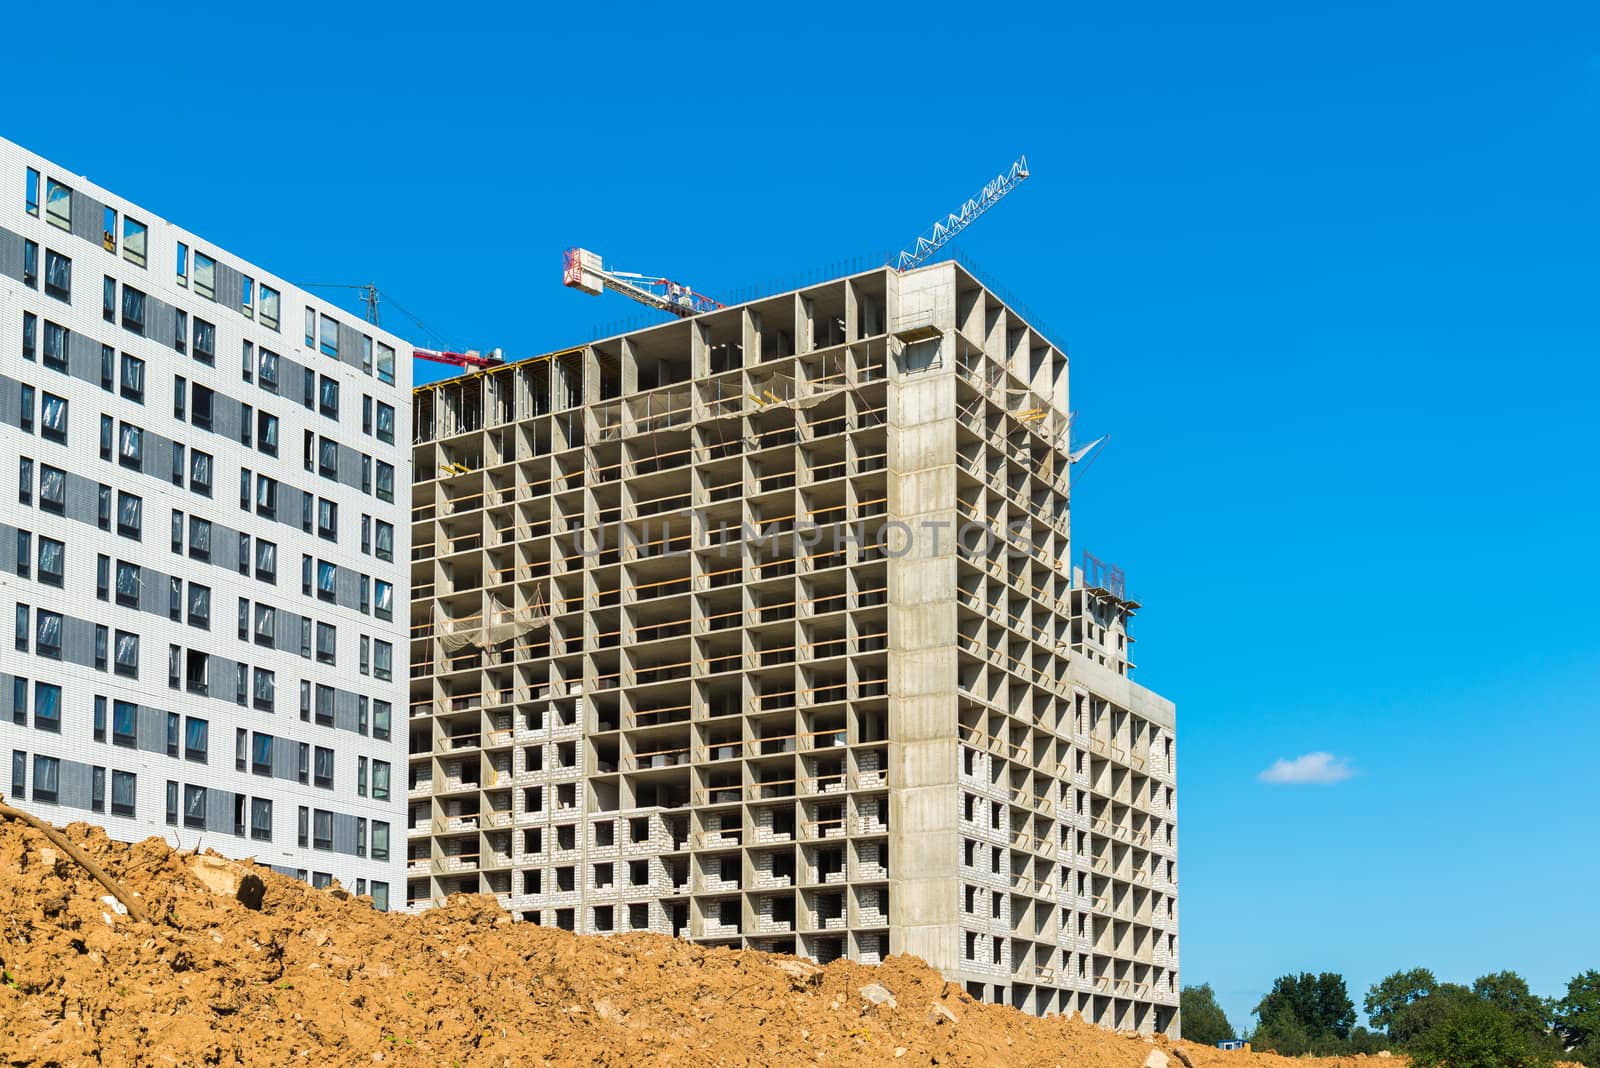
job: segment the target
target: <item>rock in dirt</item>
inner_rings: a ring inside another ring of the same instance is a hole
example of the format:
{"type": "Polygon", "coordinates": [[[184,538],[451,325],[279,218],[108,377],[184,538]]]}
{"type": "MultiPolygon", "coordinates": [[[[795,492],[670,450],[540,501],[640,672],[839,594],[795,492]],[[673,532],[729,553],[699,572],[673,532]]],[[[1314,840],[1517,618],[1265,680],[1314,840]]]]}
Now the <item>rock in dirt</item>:
{"type": "Polygon", "coordinates": [[[897,1007],[896,999],[890,990],[878,983],[870,983],[860,988],[859,992],[862,998],[869,1002],[874,1006],[886,1005],[890,1008],[897,1007]]]}
{"type": "Polygon", "coordinates": [[[1161,1049],[1152,1049],[1143,1061],[1143,1068],[1168,1068],[1169,1060],[1168,1056],[1161,1049]]]}

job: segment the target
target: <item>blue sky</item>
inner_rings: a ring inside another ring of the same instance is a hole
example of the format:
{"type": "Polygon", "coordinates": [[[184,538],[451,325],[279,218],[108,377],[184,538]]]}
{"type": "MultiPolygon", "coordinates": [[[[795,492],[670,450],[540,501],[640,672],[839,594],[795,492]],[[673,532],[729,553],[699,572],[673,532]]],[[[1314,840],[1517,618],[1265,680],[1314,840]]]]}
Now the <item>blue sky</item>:
{"type": "Polygon", "coordinates": [[[1025,151],[1034,176],[959,241],[1069,347],[1080,428],[1113,436],[1074,494],[1077,545],[1123,566],[1139,598],[1139,677],[1179,704],[1183,979],[1212,982],[1238,1025],[1279,972],[1342,970],[1356,997],[1386,972],[1422,963],[1455,980],[1512,967],[1547,994],[1600,960],[1594,754],[1600,743],[1600,566],[1595,561],[1600,322],[1596,306],[1600,19],[1592,5],[1348,4],[1320,13],[1280,4],[917,7],[913,12],[861,5],[457,9],[214,5],[126,19],[119,8],[73,12],[117,44],[68,54],[41,35],[8,50],[0,132],[298,282],[373,281],[453,343],[529,355],[567,344],[637,309],[614,294],[592,299],[558,286],[560,250],[580,242],[626,268],[670,274],[714,295],[899,246],[1025,151]],[[1328,786],[1262,783],[1267,767],[1320,752],[1354,773],[1328,786]]]}

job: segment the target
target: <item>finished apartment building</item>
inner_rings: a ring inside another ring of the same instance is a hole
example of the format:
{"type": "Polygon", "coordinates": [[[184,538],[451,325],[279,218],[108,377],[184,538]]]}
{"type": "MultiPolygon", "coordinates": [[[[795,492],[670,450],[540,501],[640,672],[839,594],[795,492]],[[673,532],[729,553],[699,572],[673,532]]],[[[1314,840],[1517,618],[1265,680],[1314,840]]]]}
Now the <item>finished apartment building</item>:
{"type": "Polygon", "coordinates": [[[53,822],[90,821],[125,841],[152,836],[260,861],[321,886],[333,880],[389,909],[402,873],[405,747],[406,612],[409,548],[410,346],[46,160],[0,139],[0,589],[0,610],[10,621],[0,646],[0,777],[7,800],[53,822]]]}
{"type": "Polygon", "coordinates": [[[904,273],[880,269],[439,383],[416,390],[407,898],[420,909],[458,892],[491,892],[520,919],[590,933],[647,930],[828,960],[914,952],[977,996],[1039,1013],[1076,1011],[1102,1025],[1177,1032],[1178,978],[1174,708],[1131,680],[1130,600],[1117,573],[1071,552],[1067,356],[960,266],[947,262],[904,273]]]}

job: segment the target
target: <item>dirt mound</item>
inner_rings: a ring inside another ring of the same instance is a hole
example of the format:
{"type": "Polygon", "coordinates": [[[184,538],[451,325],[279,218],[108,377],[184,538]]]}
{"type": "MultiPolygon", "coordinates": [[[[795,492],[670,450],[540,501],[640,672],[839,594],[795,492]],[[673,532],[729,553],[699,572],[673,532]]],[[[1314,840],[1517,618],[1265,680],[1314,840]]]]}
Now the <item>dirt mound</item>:
{"type": "MultiPolygon", "coordinates": [[[[506,1068],[543,1064],[676,1065],[1046,1065],[1141,1068],[1152,1045],[1065,1019],[1040,1020],[972,1000],[915,958],[894,957],[878,968],[838,961],[824,968],[793,958],[702,947],[645,933],[594,939],[510,921],[491,898],[464,898],[417,916],[382,914],[337,889],[322,892],[257,866],[173,851],[157,838],[130,845],[112,842],[98,828],[74,823],[65,834],[137,898],[154,923],[138,923],[92,878],[35,829],[0,819],[0,1065],[489,1065],[506,1068]]],[[[1304,1068],[1311,1062],[1183,1045],[1196,1068],[1304,1068]]]]}

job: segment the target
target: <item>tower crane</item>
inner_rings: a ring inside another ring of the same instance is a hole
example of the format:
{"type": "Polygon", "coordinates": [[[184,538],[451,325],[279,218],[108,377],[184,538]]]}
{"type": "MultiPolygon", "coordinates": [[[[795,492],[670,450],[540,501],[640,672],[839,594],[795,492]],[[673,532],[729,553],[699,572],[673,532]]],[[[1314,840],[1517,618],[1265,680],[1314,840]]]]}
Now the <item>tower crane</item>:
{"type": "MultiPolygon", "coordinates": [[[[423,360],[468,368],[483,369],[499,366],[505,363],[502,350],[497,348],[485,355],[473,350],[464,353],[458,352],[417,348],[413,345],[413,355],[423,360]]],[[[329,288],[352,289],[360,291],[360,298],[366,307],[366,320],[374,325],[381,325],[379,307],[381,295],[375,283],[352,284],[348,283],[302,283],[302,288],[329,288]]],[[[431,329],[396,303],[391,298],[388,302],[429,334],[438,337],[431,329]]]]}
{"type": "Polygon", "coordinates": [[[690,286],[664,278],[606,268],[598,254],[582,248],[568,248],[564,254],[563,285],[597,296],[604,289],[610,289],[648,306],[685,318],[724,307],[721,303],[693,290],[690,286]]]}
{"type": "Polygon", "coordinates": [[[919,266],[1028,177],[1030,173],[1025,155],[1019,157],[1006,172],[1002,172],[984,186],[978,195],[966,201],[957,212],[953,212],[919,236],[910,248],[902,251],[891,264],[897,271],[902,272],[919,266]]]}

